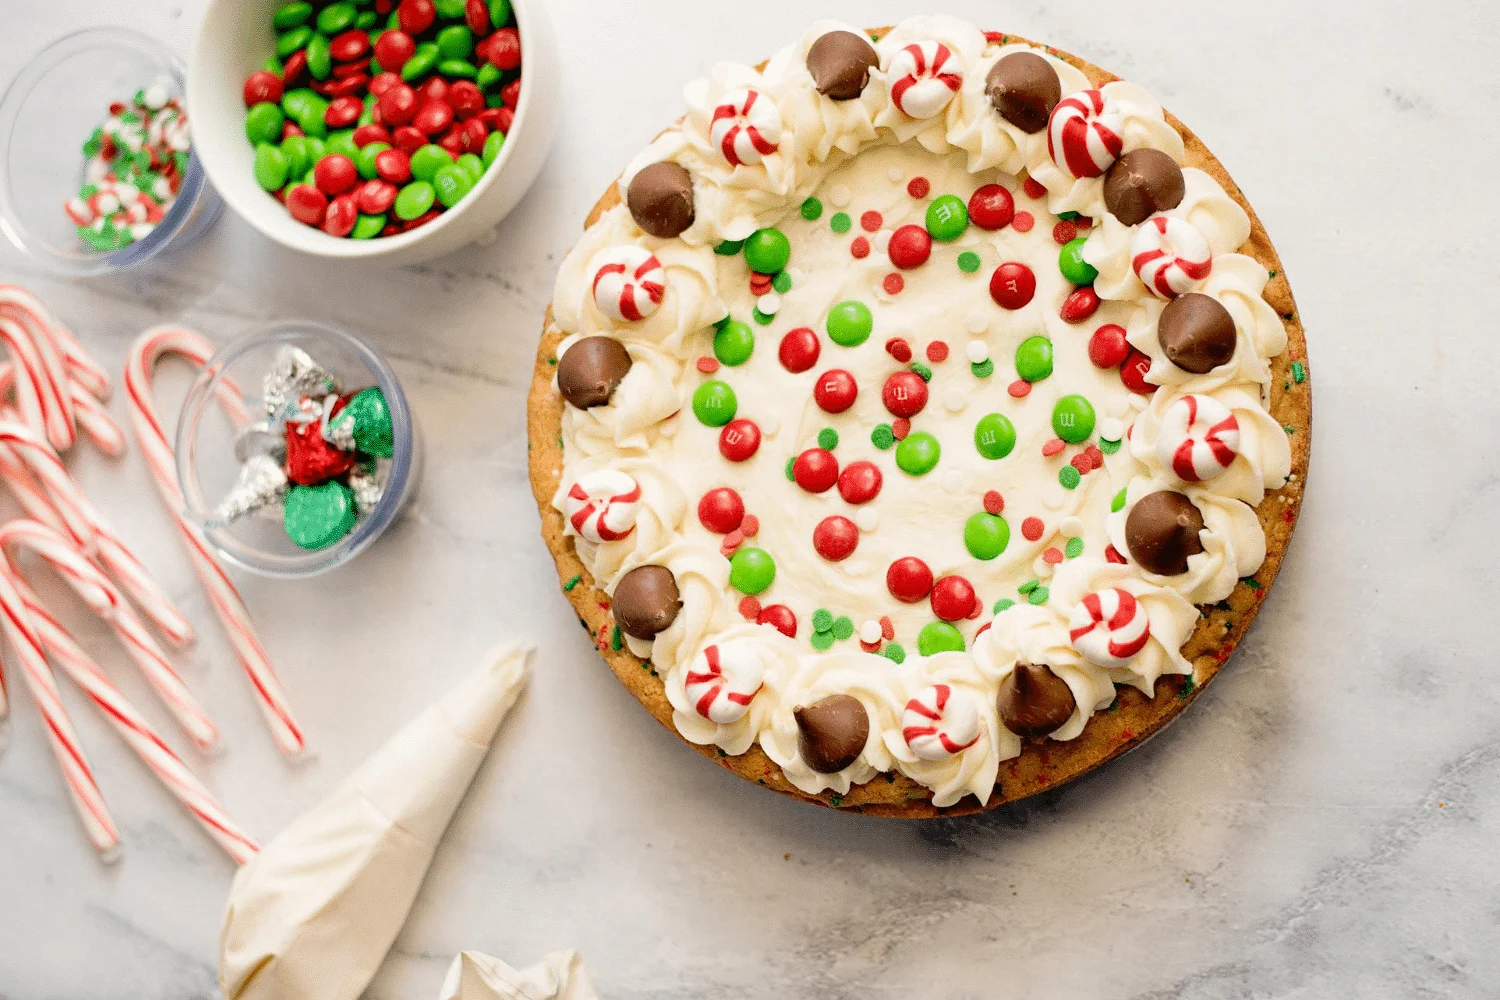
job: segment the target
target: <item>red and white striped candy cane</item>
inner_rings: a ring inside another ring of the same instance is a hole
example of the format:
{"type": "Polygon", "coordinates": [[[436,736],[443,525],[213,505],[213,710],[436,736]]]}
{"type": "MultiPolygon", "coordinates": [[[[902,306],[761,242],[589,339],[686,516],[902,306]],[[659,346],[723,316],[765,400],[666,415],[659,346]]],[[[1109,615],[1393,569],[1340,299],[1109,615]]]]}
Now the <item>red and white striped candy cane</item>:
{"type": "Polygon", "coordinates": [[[19,520],[0,526],[0,545],[14,573],[20,574],[10,550],[16,547],[29,549],[51,564],[97,615],[108,622],[145,677],[194,743],[206,749],[217,744],[219,736],[216,725],[169,662],[117,588],[60,533],[36,521],[19,520]]]}
{"type": "Polygon", "coordinates": [[[34,623],[38,637],[51,658],[92,700],[125,741],[218,844],[239,864],[246,863],[259,849],[258,845],[240,829],[213,795],[50,613],[22,581],[16,581],[16,587],[34,623]]]}
{"type": "Polygon", "coordinates": [[[110,379],[107,371],[90,356],[70,330],[32,294],[19,286],[0,284],[0,311],[14,315],[46,332],[65,361],[69,378],[83,386],[94,397],[101,400],[107,399],[110,393],[110,379]]]}
{"type": "Polygon", "coordinates": [[[119,846],[119,835],[63,704],[54,678],[46,661],[41,640],[8,568],[0,568],[0,625],[8,637],[21,673],[43,717],[48,738],[76,809],[96,850],[107,857],[119,846]]]}
{"type": "Polygon", "coordinates": [[[26,325],[0,312],[0,341],[5,344],[15,361],[14,387],[18,407],[26,425],[43,433],[55,450],[62,452],[71,448],[76,437],[73,408],[67,371],[48,333],[34,326],[26,325]]]}
{"type": "Polygon", "coordinates": [[[41,482],[50,501],[71,535],[87,553],[97,548],[96,532],[87,515],[90,506],[82,493],[69,477],[56,452],[38,433],[20,423],[0,420],[0,444],[8,445],[24,462],[31,473],[41,482]]]}
{"type": "MultiPolygon", "coordinates": [[[[246,673],[277,746],[286,754],[298,754],[306,744],[272,664],[257,636],[249,614],[236,588],[213,556],[201,528],[182,515],[185,504],[176,475],[173,448],[155,410],[151,389],[151,374],[159,357],[173,352],[201,366],[213,355],[213,345],[196,332],[171,326],[148,329],[131,345],[125,373],[125,383],[135,436],[161,494],[178,527],[179,533],[195,570],[246,673]]],[[[241,404],[238,414],[230,413],[232,418],[248,417],[241,404]]]]}
{"type": "MultiPolygon", "coordinates": [[[[73,407],[75,423],[106,456],[113,458],[122,455],[126,446],[124,432],[96,397],[81,383],[70,378],[68,382],[69,393],[73,407]]],[[[0,365],[0,397],[4,397],[16,384],[15,366],[5,363],[0,365]]],[[[5,418],[25,421],[17,410],[5,418]]]]}

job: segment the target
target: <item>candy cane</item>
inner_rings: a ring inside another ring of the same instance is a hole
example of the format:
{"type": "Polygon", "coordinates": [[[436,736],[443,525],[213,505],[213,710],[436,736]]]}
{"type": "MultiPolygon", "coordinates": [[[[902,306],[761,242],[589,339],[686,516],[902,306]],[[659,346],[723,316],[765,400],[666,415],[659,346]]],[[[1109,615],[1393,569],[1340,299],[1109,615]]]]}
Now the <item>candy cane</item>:
{"type": "Polygon", "coordinates": [[[53,315],[39,299],[19,286],[0,284],[0,312],[9,313],[45,332],[65,361],[68,377],[85,387],[90,394],[101,400],[109,398],[110,380],[108,373],[90,356],[70,330],[53,315]]]}
{"type": "Polygon", "coordinates": [[[119,845],[119,835],[63,704],[30,614],[18,592],[16,584],[8,570],[0,570],[0,625],[9,638],[24,678],[43,717],[50,744],[63,775],[75,807],[96,850],[108,860],[119,845]]]}
{"type": "MultiPolygon", "coordinates": [[[[198,333],[181,328],[159,327],[144,332],[131,347],[124,377],[135,436],[156,482],[158,490],[172,514],[194,568],[251,683],[263,715],[279,748],[286,754],[299,754],[306,745],[278,678],[256,634],[253,623],[236,588],[214,558],[201,528],[181,514],[186,504],[176,477],[173,449],[157,415],[151,391],[151,374],[157,361],[163,354],[176,353],[201,366],[212,356],[213,346],[198,333]]],[[[230,406],[232,419],[249,418],[241,403],[236,414],[230,406]]]]}
{"type": "Polygon", "coordinates": [[[76,437],[68,374],[47,332],[27,326],[0,312],[0,338],[15,360],[15,392],[19,408],[27,425],[44,433],[50,444],[59,452],[69,450],[76,437]]]}
{"type": "Polygon", "coordinates": [[[109,623],[133,660],[191,739],[200,747],[211,748],[218,742],[218,730],[208,714],[173,668],[117,588],[60,533],[38,522],[20,519],[0,527],[0,548],[10,562],[12,572],[19,574],[11,549],[24,546],[51,564],[97,615],[109,623]]]}
{"type": "Polygon", "coordinates": [[[0,421],[0,444],[8,444],[24,462],[31,473],[41,482],[50,501],[72,536],[87,553],[93,551],[97,545],[97,532],[88,519],[88,511],[92,507],[68,475],[57,454],[43,438],[30,428],[14,421],[0,421]]]}
{"type": "Polygon", "coordinates": [[[212,794],[42,604],[24,582],[17,580],[14,584],[35,624],[37,634],[50,657],[92,700],[125,741],[222,848],[238,863],[244,864],[259,850],[258,845],[242,831],[212,794]]]}
{"type": "MultiPolygon", "coordinates": [[[[82,383],[69,378],[68,388],[73,407],[75,423],[105,455],[112,458],[121,456],[125,447],[125,439],[123,431],[97,398],[82,383]]],[[[0,397],[4,396],[14,388],[19,393],[14,365],[0,362],[0,397]]],[[[15,416],[7,418],[25,421],[16,410],[15,416]]]]}

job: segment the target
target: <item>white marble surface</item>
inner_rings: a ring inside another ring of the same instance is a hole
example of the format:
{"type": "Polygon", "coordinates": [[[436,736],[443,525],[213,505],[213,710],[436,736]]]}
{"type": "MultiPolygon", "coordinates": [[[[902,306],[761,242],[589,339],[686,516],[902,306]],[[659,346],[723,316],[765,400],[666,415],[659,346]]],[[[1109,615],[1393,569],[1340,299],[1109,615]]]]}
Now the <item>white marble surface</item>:
{"type": "MultiPolygon", "coordinates": [[[[1493,72],[1500,8],[1477,0],[1167,4],[948,1],[949,10],[1079,52],[1158,93],[1221,157],[1257,207],[1283,256],[1309,330],[1318,419],[1312,488],[1284,574],[1231,668],[1178,725],[1129,758],[1066,790],[976,819],[909,825],[840,815],[781,800],[717,771],[649,719],[601,666],[559,595],[525,478],[523,403],[538,323],[556,266],[593,199],[630,155],[678,111],[680,84],[721,56],[754,62],[818,14],[891,22],[907,3],[557,0],[551,5],[567,63],[563,132],[543,179],[494,245],[393,274],[369,274],[292,257],[228,217],[190,259],[124,279],[72,284],[37,275],[8,247],[0,248],[0,276],[33,286],[117,372],[130,339],[149,323],[180,319],[222,339],[270,317],[322,316],[362,329],[398,366],[427,434],[430,464],[419,509],[354,568],[304,584],[242,581],[317,754],[301,767],[277,758],[135,455],[113,465],[82,449],[69,463],[200,623],[203,639],[182,667],[226,731],[229,753],[205,768],[229,808],[263,839],[308,807],[499,636],[530,634],[542,644],[534,683],[454,825],[405,931],[369,995],[384,1000],[430,997],[455,951],[482,948],[524,964],[557,947],[581,948],[605,997],[1285,998],[1492,997],[1499,994],[1500,689],[1495,674],[1500,426],[1496,197],[1500,95],[1493,72]]],[[[217,922],[232,867],[76,696],[68,698],[126,840],[123,864],[97,864],[68,808],[29,699],[18,693],[10,748],[0,755],[0,999],[199,997],[214,994],[217,922]]],[[[87,21],[130,21],[186,50],[200,4],[4,1],[3,78],[48,39],[87,21]]],[[[64,614],[163,726],[167,723],[77,604],[64,614]]]]}

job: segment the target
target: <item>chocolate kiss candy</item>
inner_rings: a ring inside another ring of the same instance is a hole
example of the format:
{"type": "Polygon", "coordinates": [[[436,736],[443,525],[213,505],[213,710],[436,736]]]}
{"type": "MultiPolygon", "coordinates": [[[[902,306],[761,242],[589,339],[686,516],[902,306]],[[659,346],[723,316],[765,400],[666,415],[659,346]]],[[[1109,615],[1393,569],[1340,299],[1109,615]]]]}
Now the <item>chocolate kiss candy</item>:
{"type": "Polygon", "coordinates": [[[316,486],[294,485],[285,496],[283,512],[283,525],[287,535],[293,543],[304,549],[319,550],[334,544],[348,534],[358,517],[354,497],[348,487],[338,481],[330,481],[316,486]]]}
{"type": "Polygon", "coordinates": [[[641,229],[653,236],[664,239],[677,237],[692,225],[695,218],[694,195],[691,175],[685,168],[673,162],[663,161],[646,166],[636,174],[628,186],[626,200],[632,216],[641,229]]]}
{"type": "Polygon", "coordinates": [[[1181,370],[1195,374],[1204,374],[1232,359],[1236,346],[1236,331],[1233,319],[1227,309],[1212,297],[1199,293],[1187,293],[1173,300],[1163,309],[1158,322],[1158,341],[1168,360],[1181,370]]]}
{"type": "Polygon", "coordinates": [[[1131,226],[1139,224],[1154,214],[1177,207],[1184,198],[1185,184],[1182,170],[1170,155],[1156,149],[1142,148],[1123,154],[1109,169],[1105,176],[1103,194],[1106,207],[1123,225],[1131,226]]]}
{"type": "Polygon", "coordinates": [[[1149,494],[1138,501],[1127,517],[1125,530],[1127,547],[1132,558],[1147,571],[1165,576],[1177,575],[1186,571],[1188,557],[1203,551],[1199,533],[1205,525],[1199,510],[1185,494],[1173,491],[1159,491],[1149,494]]]}
{"type": "Polygon", "coordinates": [[[341,476],[353,466],[356,459],[354,452],[342,450],[326,440],[322,433],[321,418],[304,423],[288,422],[285,426],[286,458],[286,476],[293,484],[316,485],[341,476]]]}
{"type": "Polygon", "coordinates": [[[1043,57],[1029,52],[1016,52],[1005,56],[992,67],[986,79],[986,91],[993,107],[1004,119],[1027,133],[1036,133],[1045,128],[1055,107],[1061,99],[1061,85],[1057,73],[1043,57]]]}
{"type": "Polygon", "coordinates": [[[845,101],[858,98],[868,84],[870,70],[878,65],[878,55],[869,41],[857,34],[842,29],[825,33],[815,41],[807,53],[806,64],[818,92],[834,101],[845,101]]]}
{"type": "Polygon", "coordinates": [[[868,714],[861,702],[849,695],[837,694],[825,698],[810,706],[795,708],[793,715],[799,730],[799,748],[802,758],[815,773],[832,774],[850,766],[863,751],[869,734],[868,714]]]}
{"type": "Polygon", "coordinates": [[[672,573],[664,566],[648,565],[634,568],[621,579],[613,595],[612,606],[615,620],[623,632],[638,639],[650,640],[671,626],[682,606],[679,591],[672,573]]]}
{"type": "Polygon", "coordinates": [[[388,458],[393,455],[393,428],[387,403],[380,388],[372,386],[359,391],[338,411],[335,421],[343,426],[352,425],[352,437],[357,449],[365,454],[388,458]]]}
{"type": "Polygon", "coordinates": [[[566,400],[576,408],[584,409],[608,404],[615,390],[632,366],[631,358],[623,345],[616,339],[606,336],[591,336],[575,342],[565,353],[558,364],[557,377],[559,389],[566,400]]]}
{"type": "Polygon", "coordinates": [[[1068,721],[1075,709],[1076,702],[1069,686],[1045,665],[1018,662],[1000,685],[996,706],[1001,723],[1013,733],[1025,737],[1040,737],[1055,731],[1068,721]]]}

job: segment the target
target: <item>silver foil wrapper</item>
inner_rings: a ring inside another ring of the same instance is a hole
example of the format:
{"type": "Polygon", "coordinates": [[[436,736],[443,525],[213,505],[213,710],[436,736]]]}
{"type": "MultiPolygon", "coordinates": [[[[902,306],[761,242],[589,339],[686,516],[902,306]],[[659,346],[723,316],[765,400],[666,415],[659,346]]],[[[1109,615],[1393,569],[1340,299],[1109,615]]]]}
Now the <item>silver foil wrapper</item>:
{"type": "Polygon", "coordinates": [[[377,480],[373,463],[368,465],[358,464],[348,473],[347,484],[353,494],[358,512],[362,515],[369,515],[379,503],[383,495],[383,487],[377,480]]]}
{"type": "Polygon", "coordinates": [[[339,397],[330,395],[325,401],[323,409],[322,437],[329,444],[344,451],[357,451],[354,435],[355,424],[352,415],[346,415],[342,412],[337,416],[331,416],[333,408],[338,403],[339,397]]]}
{"type": "Polygon", "coordinates": [[[273,370],[264,377],[262,393],[266,415],[273,425],[294,416],[302,399],[309,396],[318,397],[339,391],[339,384],[330,373],[301,349],[287,344],[279,350],[273,370]]]}
{"type": "Polygon", "coordinates": [[[262,455],[271,457],[279,461],[284,460],[286,452],[285,436],[268,421],[258,421],[245,426],[237,433],[234,444],[235,459],[243,464],[253,457],[262,455]]]}
{"type": "Polygon", "coordinates": [[[252,455],[242,466],[235,486],[214,510],[213,524],[223,526],[281,503],[290,487],[280,461],[268,455],[252,455]]]}

